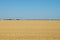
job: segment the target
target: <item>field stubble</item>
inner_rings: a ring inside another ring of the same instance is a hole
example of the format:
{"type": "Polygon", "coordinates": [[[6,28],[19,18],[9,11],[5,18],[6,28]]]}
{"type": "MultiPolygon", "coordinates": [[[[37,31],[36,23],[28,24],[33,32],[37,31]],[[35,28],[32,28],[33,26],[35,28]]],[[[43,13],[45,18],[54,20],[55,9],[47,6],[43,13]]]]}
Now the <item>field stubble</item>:
{"type": "Polygon", "coordinates": [[[17,20],[19,21],[15,20],[10,20],[12,21],[8,20],[0,20],[0,40],[60,40],[60,20],[17,20]]]}

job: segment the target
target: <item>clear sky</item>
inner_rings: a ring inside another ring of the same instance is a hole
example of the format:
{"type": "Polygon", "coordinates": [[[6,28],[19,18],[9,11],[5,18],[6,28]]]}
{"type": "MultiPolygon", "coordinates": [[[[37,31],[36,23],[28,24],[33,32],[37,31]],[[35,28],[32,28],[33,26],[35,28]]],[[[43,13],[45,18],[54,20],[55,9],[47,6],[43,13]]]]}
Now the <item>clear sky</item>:
{"type": "Polygon", "coordinates": [[[15,18],[24,19],[60,19],[60,0],[0,0],[0,18],[3,19],[12,18],[17,19],[15,18]]]}

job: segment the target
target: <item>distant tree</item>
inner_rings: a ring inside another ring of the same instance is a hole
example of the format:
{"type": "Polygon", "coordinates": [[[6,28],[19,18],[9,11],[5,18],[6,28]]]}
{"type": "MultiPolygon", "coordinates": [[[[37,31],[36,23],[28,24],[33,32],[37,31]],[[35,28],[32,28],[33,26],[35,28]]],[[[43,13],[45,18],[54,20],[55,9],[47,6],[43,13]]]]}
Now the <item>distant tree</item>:
{"type": "Polygon", "coordinates": [[[15,20],[13,19],[3,19],[6,20],[15,20]]]}
{"type": "Polygon", "coordinates": [[[15,20],[19,20],[21,19],[17,19],[15,20]]]}

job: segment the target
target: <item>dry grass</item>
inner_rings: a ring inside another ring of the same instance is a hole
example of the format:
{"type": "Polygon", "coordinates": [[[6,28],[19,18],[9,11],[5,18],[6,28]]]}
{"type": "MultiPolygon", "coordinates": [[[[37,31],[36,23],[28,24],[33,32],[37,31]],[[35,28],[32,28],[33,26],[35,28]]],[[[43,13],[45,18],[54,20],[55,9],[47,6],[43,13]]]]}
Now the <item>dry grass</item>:
{"type": "Polygon", "coordinates": [[[0,20],[0,40],[60,40],[60,20],[0,20]]]}

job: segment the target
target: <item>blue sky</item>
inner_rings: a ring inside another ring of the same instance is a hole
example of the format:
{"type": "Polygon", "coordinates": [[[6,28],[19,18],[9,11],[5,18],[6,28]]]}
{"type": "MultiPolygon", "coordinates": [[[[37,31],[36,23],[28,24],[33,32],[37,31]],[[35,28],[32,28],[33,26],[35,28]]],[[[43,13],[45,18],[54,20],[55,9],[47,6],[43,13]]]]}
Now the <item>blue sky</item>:
{"type": "Polygon", "coordinates": [[[0,18],[3,19],[11,18],[18,19],[16,18],[23,19],[60,19],[60,0],[0,0],[0,18]]]}

